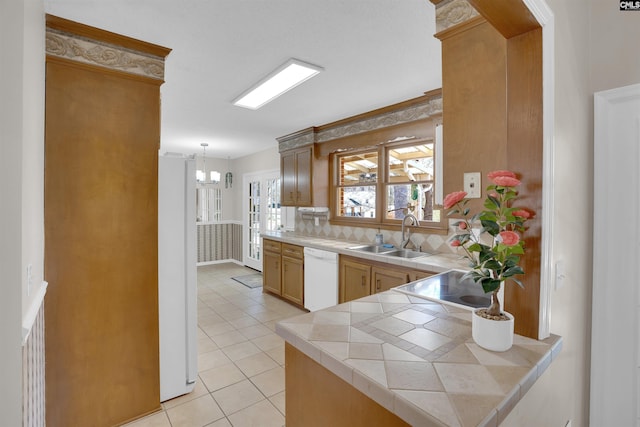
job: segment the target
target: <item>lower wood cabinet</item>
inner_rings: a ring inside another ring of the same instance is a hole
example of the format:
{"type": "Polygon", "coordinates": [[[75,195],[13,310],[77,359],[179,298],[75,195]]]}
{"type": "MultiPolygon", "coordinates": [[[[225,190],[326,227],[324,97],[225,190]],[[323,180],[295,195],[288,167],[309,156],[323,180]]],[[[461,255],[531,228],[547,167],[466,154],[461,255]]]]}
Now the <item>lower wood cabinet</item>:
{"type": "Polygon", "coordinates": [[[340,276],[339,281],[340,285],[339,296],[339,302],[341,303],[367,296],[371,294],[370,284],[371,280],[371,268],[370,264],[364,263],[351,258],[341,257],[339,262],[340,276]]]}
{"type": "Polygon", "coordinates": [[[282,291],[281,296],[301,306],[304,304],[304,272],[303,247],[295,245],[286,244],[282,243],[282,291]]]}
{"type": "Polygon", "coordinates": [[[398,267],[394,265],[369,261],[365,259],[346,256],[340,256],[340,287],[339,302],[342,303],[380,292],[417,280],[431,276],[436,273],[398,267]]]}
{"type": "Polygon", "coordinates": [[[273,252],[264,250],[263,255],[263,290],[272,292],[280,295],[282,287],[281,270],[281,256],[279,252],[273,252]]]}
{"type": "Polygon", "coordinates": [[[405,271],[398,271],[380,267],[374,266],[372,268],[372,280],[371,285],[372,289],[372,293],[382,292],[409,282],[409,274],[405,271]]]}
{"type": "Polygon", "coordinates": [[[263,291],[267,291],[280,296],[300,306],[304,305],[304,272],[303,247],[279,242],[269,239],[263,239],[263,291]]]}

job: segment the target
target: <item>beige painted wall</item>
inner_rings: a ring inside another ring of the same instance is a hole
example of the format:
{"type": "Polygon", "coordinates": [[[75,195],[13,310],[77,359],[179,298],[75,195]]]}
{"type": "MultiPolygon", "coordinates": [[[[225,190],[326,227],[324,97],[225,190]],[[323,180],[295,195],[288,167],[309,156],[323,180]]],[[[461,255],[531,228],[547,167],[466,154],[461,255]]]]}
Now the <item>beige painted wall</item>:
{"type": "Polygon", "coordinates": [[[42,282],[43,260],[43,180],[44,78],[44,8],[42,0],[3,0],[0,16],[0,50],[3,56],[0,68],[0,133],[0,253],[0,344],[0,414],[4,425],[22,425],[22,377],[21,330],[23,311],[30,304],[33,294],[27,296],[26,277],[26,265],[33,264],[33,283],[38,285],[42,282]]]}
{"type": "MultiPolygon", "coordinates": [[[[222,221],[240,221],[243,219],[242,206],[242,186],[243,174],[261,171],[279,170],[280,166],[280,157],[277,146],[277,142],[274,137],[273,147],[266,150],[236,159],[231,160],[207,157],[206,162],[207,171],[216,170],[221,173],[221,181],[218,187],[222,189],[223,204],[222,221]],[[231,188],[225,187],[225,174],[230,171],[233,175],[231,188]]],[[[202,154],[199,152],[196,159],[196,169],[202,169],[202,154]]]]}
{"type": "Polygon", "coordinates": [[[273,147],[254,154],[237,159],[233,161],[234,187],[234,194],[232,218],[239,221],[244,219],[242,207],[243,200],[242,183],[244,174],[249,173],[274,170],[279,170],[280,166],[280,157],[277,146],[277,143],[274,136],[273,147]]]}
{"type": "Polygon", "coordinates": [[[565,261],[566,275],[563,288],[552,292],[551,332],[563,336],[564,347],[559,357],[501,425],[507,427],[546,426],[565,426],[569,419],[574,427],[589,425],[589,392],[592,272],[592,248],[593,112],[593,92],[640,82],[640,58],[631,47],[640,37],[640,27],[637,12],[620,12],[616,1],[592,0],[546,0],[555,16],[555,112],[554,155],[555,159],[554,182],[555,197],[553,246],[555,260],[565,261]]]}
{"type": "Polygon", "coordinates": [[[640,83],[640,54],[638,54],[638,42],[640,38],[640,11],[618,11],[618,1],[600,0],[590,0],[590,9],[592,20],[589,36],[590,55],[591,91],[595,92],[640,83]]]}
{"type": "MultiPolygon", "coordinates": [[[[222,190],[222,221],[232,221],[236,219],[234,216],[234,206],[238,189],[237,175],[233,174],[233,182],[231,187],[225,187],[225,174],[230,171],[234,171],[235,160],[231,160],[209,157],[207,155],[206,162],[206,169],[208,173],[211,171],[218,171],[221,175],[221,181],[217,186],[222,190]]],[[[203,170],[203,162],[202,155],[199,153],[196,158],[196,169],[203,170]]]]}

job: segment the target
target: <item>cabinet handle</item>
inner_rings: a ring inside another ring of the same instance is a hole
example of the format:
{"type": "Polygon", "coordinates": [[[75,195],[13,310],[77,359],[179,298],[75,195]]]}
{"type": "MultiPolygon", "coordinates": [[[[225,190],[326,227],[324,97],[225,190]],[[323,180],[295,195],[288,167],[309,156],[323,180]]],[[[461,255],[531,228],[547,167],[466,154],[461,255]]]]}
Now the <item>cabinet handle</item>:
{"type": "Polygon", "coordinates": [[[362,277],[361,275],[361,286],[363,286],[364,288],[365,284],[365,278],[367,278],[363,275],[362,277]]]}
{"type": "Polygon", "coordinates": [[[294,198],[293,193],[293,191],[291,191],[290,194],[290,198],[293,199],[294,198]]]}
{"type": "Polygon", "coordinates": [[[376,282],[376,290],[378,290],[378,292],[381,288],[381,283],[380,279],[377,279],[376,282]]]}

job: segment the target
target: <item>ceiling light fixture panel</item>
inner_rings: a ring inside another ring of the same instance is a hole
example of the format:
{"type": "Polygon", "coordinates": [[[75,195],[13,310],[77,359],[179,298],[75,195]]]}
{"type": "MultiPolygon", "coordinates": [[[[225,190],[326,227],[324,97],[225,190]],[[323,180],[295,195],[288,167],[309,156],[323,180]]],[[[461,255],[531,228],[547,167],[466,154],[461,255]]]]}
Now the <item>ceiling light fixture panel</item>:
{"type": "Polygon", "coordinates": [[[292,58],[271,73],[231,102],[235,105],[254,110],[256,110],[264,105],[323,71],[324,68],[292,58]]]}

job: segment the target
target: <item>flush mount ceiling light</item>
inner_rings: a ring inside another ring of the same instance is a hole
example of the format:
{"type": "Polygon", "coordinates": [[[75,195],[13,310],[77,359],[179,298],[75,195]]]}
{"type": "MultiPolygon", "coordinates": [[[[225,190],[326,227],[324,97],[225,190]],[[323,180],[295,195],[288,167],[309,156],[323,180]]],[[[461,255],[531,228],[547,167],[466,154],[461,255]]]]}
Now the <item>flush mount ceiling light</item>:
{"type": "Polygon", "coordinates": [[[321,72],[324,68],[292,58],[271,73],[251,88],[245,92],[233,101],[233,105],[255,110],[261,107],[286,92],[321,72]]]}

